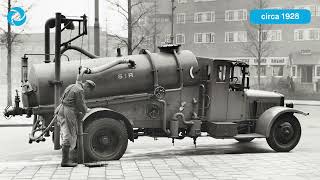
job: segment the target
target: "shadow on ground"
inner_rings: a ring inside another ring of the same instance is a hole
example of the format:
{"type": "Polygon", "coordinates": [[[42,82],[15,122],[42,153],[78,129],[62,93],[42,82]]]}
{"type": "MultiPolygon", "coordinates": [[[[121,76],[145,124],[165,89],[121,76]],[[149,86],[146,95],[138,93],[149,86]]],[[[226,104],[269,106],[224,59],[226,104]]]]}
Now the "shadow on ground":
{"type": "Polygon", "coordinates": [[[269,148],[265,146],[261,147],[261,143],[257,142],[250,142],[248,143],[237,143],[213,145],[203,145],[195,147],[190,146],[186,147],[176,148],[170,148],[172,149],[166,148],[165,150],[161,150],[149,152],[146,152],[136,153],[133,151],[128,150],[126,153],[125,158],[160,158],[176,156],[188,156],[193,155],[191,156],[204,155],[212,155],[233,154],[256,153],[268,153],[275,152],[269,148]]]}

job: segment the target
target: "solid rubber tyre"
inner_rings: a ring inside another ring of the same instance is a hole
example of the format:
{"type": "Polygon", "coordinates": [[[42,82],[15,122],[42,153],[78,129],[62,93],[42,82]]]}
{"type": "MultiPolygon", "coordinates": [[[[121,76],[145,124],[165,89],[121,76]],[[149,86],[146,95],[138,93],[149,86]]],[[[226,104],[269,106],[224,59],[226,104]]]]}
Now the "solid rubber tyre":
{"type": "Polygon", "coordinates": [[[106,118],[102,118],[93,121],[85,128],[84,133],[85,133],[84,138],[84,147],[85,157],[86,161],[102,161],[117,160],[121,158],[125,152],[127,148],[128,142],[128,137],[127,130],[124,123],[122,121],[106,118]]]}
{"type": "Polygon", "coordinates": [[[267,142],[272,149],[278,152],[288,152],[292,150],[298,143],[300,139],[301,135],[301,126],[298,120],[295,116],[291,115],[283,115],[285,116],[280,116],[273,124],[271,128],[269,137],[265,139],[267,140],[267,142]]]}

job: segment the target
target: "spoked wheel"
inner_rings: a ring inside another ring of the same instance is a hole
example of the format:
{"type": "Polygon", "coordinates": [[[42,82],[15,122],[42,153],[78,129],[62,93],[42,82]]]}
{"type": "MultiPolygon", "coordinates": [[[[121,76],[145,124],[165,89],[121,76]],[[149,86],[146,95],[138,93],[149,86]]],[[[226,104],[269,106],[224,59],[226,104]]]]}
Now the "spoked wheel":
{"type": "Polygon", "coordinates": [[[255,139],[253,138],[235,138],[238,142],[243,143],[250,142],[255,139]]]}
{"type": "Polygon", "coordinates": [[[86,155],[86,159],[90,161],[100,161],[117,160],[121,158],[125,152],[127,148],[128,142],[128,136],[126,128],[124,124],[120,121],[115,120],[113,119],[103,118],[95,120],[86,127],[84,132],[88,134],[84,136],[84,150],[86,155]]]}
{"type": "Polygon", "coordinates": [[[266,140],[270,147],[276,151],[281,152],[288,152],[294,148],[298,143],[300,139],[301,135],[301,127],[299,122],[295,116],[291,115],[286,115],[288,116],[283,116],[276,120],[272,126],[271,128],[269,137],[266,140]]]}

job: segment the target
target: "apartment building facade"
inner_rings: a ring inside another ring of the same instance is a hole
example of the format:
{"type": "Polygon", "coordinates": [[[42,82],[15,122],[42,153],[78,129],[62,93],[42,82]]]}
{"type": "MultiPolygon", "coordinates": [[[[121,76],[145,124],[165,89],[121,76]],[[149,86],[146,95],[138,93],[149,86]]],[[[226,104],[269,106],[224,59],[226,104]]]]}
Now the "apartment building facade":
{"type": "MultiPolygon", "coordinates": [[[[302,25],[279,25],[265,26],[262,30],[262,39],[268,46],[261,61],[261,81],[266,87],[276,81],[285,80],[288,76],[293,78],[298,90],[312,92],[320,91],[319,85],[320,79],[320,1],[316,0],[290,0],[286,1],[272,0],[175,0],[174,28],[175,42],[181,45],[183,49],[188,49],[192,51],[198,56],[203,56],[219,58],[225,58],[245,61],[251,65],[250,70],[253,85],[257,83],[257,59],[252,52],[248,51],[248,47],[254,45],[253,40],[257,38],[258,32],[257,28],[249,24],[249,20],[250,10],[261,7],[266,8],[281,8],[285,9],[294,8],[298,8],[309,9],[312,13],[312,20],[310,24],[302,25]]],[[[162,43],[169,42],[170,32],[163,32],[162,43]]],[[[171,0],[158,1],[168,4],[171,0]]],[[[167,7],[171,10],[171,5],[167,7]]]]}

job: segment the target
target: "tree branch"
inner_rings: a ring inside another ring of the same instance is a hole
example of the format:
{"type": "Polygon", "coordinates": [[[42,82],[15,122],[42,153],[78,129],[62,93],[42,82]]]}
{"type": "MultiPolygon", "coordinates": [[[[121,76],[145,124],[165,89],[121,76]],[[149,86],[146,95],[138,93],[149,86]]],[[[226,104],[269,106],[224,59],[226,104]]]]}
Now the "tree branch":
{"type": "Polygon", "coordinates": [[[132,9],[133,7],[141,4],[141,6],[143,2],[141,1],[138,2],[131,5],[132,9]]]}
{"type": "Polygon", "coordinates": [[[119,8],[126,13],[128,13],[127,9],[125,9],[122,5],[121,6],[119,2],[115,2],[111,0],[107,0],[107,2],[111,3],[110,4],[119,8]]]}
{"type": "Polygon", "coordinates": [[[126,14],[120,11],[117,12],[119,13],[123,16],[124,16],[127,21],[128,21],[128,14],[126,14]]]}
{"type": "Polygon", "coordinates": [[[145,11],[139,15],[137,19],[136,20],[132,22],[132,26],[136,24],[142,17],[148,13],[149,13],[148,9],[147,11],[145,11]]]}
{"type": "Polygon", "coordinates": [[[132,52],[133,51],[143,42],[144,38],[143,36],[138,43],[132,48],[132,52]]]}
{"type": "Polygon", "coordinates": [[[121,42],[126,43],[124,44],[128,45],[127,41],[126,41],[122,38],[119,36],[115,34],[113,35],[121,42]]]}

